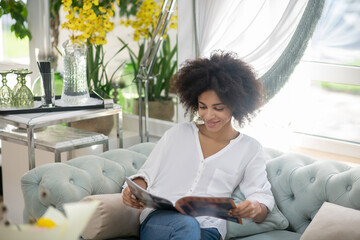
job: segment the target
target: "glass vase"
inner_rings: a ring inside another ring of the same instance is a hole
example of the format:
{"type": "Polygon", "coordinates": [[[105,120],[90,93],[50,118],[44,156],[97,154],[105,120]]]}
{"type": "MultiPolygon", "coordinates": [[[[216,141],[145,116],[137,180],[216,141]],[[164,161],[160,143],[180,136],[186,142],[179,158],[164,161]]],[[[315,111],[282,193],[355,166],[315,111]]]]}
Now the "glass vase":
{"type": "Polygon", "coordinates": [[[72,42],[68,40],[63,43],[64,56],[63,58],[64,64],[64,68],[63,89],[61,97],[61,103],[68,105],[78,105],[85,104],[88,100],[90,98],[88,89],[86,71],[86,67],[87,47],[85,43],[78,41],[72,42]]]}

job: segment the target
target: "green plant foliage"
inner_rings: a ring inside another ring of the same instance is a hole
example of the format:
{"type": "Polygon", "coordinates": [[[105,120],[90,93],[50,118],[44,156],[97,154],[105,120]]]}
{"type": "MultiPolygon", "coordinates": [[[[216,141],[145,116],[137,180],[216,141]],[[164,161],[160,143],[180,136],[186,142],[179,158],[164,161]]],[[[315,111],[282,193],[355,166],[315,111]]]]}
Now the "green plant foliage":
{"type": "Polygon", "coordinates": [[[111,61],[114,58],[122,51],[128,47],[125,45],[121,48],[106,62],[104,60],[105,54],[103,49],[103,45],[98,45],[88,44],[87,61],[87,80],[89,88],[89,91],[93,90],[103,96],[109,96],[112,89],[111,82],[117,72],[124,66],[125,62],[121,63],[109,77],[106,71],[108,65],[111,61]]]}
{"type": "Polygon", "coordinates": [[[11,18],[15,20],[15,22],[11,27],[11,31],[14,32],[16,37],[22,39],[26,37],[30,39],[32,37],[27,25],[27,10],[26,5],[23,1],[19,0],[15,1],[16,0],[0,0],[0,17],[7,14],[10,14],[11,18]]]}
{"type": "Polygon", "coordinates": [[[321,87],[328,90],[336,92],[342,92],[356,95],[360,95],[360,86],[355,85],[351,85],[339,83],[329,82],[321,82],[321,87]]]}
{"type": "MultiPolygon", "coordinates": [[[[148,97],[149,101],[160,100],[169,100],[169,92],[171,84],[171,78],[177,70],[177,43],[173,46],[171,46],[170,37],[166,37],[163,41],[162,46],[154,60],[153,67],[150,76],[154,78],[149,80],[148,91],[148,97]]],[[[134,78],[139,75],[144,75],[138,72],[138,68],[145,51],[146,40],[139,44],[139,49],[138,54],[131,50],[121,38],[118,38],[126,47],[128,50],[134,74],[134,78]]],[[[144,84],[142,84],[142,93],[146,92],[145,91],[144,84]]],[[[136,81],[137,86],[139,81],[136,81]]]]}
{"type": "Polygon", "coordinates": [[[119,13],[120,17],[126,17],[128,20],[130,16],[135,16],[138,10],[139,6],[139,1],[137,0],[120,0],[119,7],[119,13]]]}

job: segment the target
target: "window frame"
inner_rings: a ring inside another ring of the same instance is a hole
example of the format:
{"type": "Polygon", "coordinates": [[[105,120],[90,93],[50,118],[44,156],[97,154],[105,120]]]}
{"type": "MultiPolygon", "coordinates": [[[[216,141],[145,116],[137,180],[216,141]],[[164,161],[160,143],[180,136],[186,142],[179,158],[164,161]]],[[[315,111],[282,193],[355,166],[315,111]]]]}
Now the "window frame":
{"type": "MultiPolygon", "coordinates": [[[[299,67],[308,74],[310,81],[312,80],[355,85],[360,85],[360,67],[343,65],[326,63],[316,62],[312,62],[303,60],[299,63],[299,67]]],[[[292,143],[295,147],[306,148],[324,152],[359,158],[360,154],[360,144],[343,141],[320,136],[313,135],[305,133],[297,132],[292,132],[292,143]]]]}

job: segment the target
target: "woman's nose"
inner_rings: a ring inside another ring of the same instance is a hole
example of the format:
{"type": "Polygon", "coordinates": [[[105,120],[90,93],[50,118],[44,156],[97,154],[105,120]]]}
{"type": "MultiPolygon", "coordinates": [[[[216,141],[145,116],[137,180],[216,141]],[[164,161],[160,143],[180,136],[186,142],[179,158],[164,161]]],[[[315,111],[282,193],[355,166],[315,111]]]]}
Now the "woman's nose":
{"type": "Polygon", "coordinates": [[[207,109],[206,116],[207,119],[209,119],[215,115],[213,110],[211,109],[207,109]]]}

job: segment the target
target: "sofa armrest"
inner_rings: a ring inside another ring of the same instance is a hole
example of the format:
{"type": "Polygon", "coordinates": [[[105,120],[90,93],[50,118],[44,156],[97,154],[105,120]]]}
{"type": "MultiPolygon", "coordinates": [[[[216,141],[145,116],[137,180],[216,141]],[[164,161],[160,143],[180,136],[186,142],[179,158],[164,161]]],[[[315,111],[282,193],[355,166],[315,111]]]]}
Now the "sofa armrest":
{"type": "Polygon", "coordinates": [[[42,216],[50,205],[63,212],[63,203],[79,201],[86,196],[91,194],[93,190],[92,189],[91,180],[89,174],[85,171],[81,169],[73,167],[69,165],[61,163],[50,163],[33,169],[25,174],[21,179],[22,191],[25,199],[24,218],[24,222],[28,222],[30,217],[34,218],[38,218],[42,216]]]}

